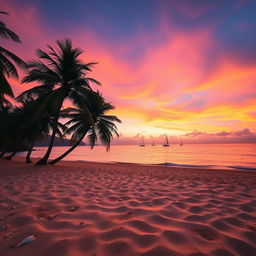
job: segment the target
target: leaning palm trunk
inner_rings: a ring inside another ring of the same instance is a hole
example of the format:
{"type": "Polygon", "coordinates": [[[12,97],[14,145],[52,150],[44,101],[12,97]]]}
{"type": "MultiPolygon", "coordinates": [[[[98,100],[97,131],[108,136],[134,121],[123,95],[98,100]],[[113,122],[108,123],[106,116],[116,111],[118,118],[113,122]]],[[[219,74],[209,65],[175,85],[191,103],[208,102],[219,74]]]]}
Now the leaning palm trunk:
{"type": "Polygon", "coordinates": [[[53,126],[51,138],[48,148],[45,154],[42,159],[41,159],[35,164],[38,165],[46,165],[52,150],[52,148],[53,148],[56,135],[57,130],[57,126],[59,117],[59,113],[61,109],[64,99],[64,97],[61,101],[59,106],[57,110],[57,114],[55,120],[55,122],[53,126]]]}
{"type": "Polygon", "coordinates": [[[4,108],[4,104],[3,101],[4,103],[3,97],[4,99],[4,95],[0,92],[0,110],[3,110],[4,108]]]}
{"type": "Polygon", "coordinates": [[[17,147],[19,147],[19,143],[20,144],[22,140],[21,139],[17,139],[16,143],[14,145],[13,143],[14,150],[9,152],[13,152],[13,153],[5,157],[4,158],[4,159],[9,160],[10,160],[14,157],[12,156],[15,156],[18,150],[17,151],[17,147]]]}
{"type": "Polygon", "coordinates": [[[4,157],[4,159],[9,160],[11,160],[13,157],[14,156],[16,155],[17,151],[14,151],[11,155],[4,157]]]}
{"type": "Polygon", "coordinates": [[[5,150],[3,150],[0,154],[0,158],[2,158],[7,152],[6,148],[5,150]]]}
{"type": "Polygon", "coordinates": [[[34,141],[33,144],[32,142],[28,150],[26,157],[26,163],[32,163],[32,161],[30,157],[35,143],[34,141]]]}
{"type": "Polygon", "coordinates": [[[61,160],[71,152],[81,143],[87,132],[88,131],[86,131],[77,142],[64,153],[62,155],[55,159],[49,162],[49,164],[55,165],[54,164],[61,160]]]}
{"type": "Polygon", "coordinates": [[[41,159],[35,164],[40,165],[46,165],[52,150],[54,143],[56,135],[56,129],[53,129],[50,142],[47,150],[45,154],[42,159],[41,159]]]}

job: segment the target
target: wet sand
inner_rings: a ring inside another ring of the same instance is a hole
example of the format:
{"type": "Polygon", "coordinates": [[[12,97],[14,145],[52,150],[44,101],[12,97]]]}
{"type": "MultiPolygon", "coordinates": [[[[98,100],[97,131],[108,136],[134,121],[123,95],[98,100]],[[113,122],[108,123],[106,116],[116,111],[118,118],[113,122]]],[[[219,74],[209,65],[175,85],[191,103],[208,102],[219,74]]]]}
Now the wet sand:
{"type": "Polygon", "coordinates": [[[179,168],[130,164],[121,164],[81,162],[62,162],[54,166],[42,166],[26,165],[17,158],[12,161],[0,160],[0,256],[18,255],[23,256],[35,255],[40,256],[50,255],[73,256],[88,255],[111,256],[115,255],[124,256],[142,255],[153,256],[165,256],[180,255],[201,256],[205,255],[220,256],[242,255],[247,256],[256,255],[256,171],[222,170],[211,170],[195,168],[179,168]],[[23,239],[31,235],[35,235],[35,240],[21,247],[16,247],[23,239]]]}

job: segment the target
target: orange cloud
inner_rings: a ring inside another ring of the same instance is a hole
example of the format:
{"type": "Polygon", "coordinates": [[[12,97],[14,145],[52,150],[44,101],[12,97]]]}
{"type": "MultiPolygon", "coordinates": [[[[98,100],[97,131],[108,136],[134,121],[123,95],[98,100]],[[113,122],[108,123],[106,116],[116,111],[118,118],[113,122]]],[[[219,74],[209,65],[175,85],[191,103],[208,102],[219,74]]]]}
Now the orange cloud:
{"type": "MultiPolygon", "coordinates": [[[[200,29],[189,32],[171,31],[167,24],[163,23],[160,28],[166,39],[156,44],[145,44],[150,38],[142,33],[126,44],[118,45],[113,41],[113,45],[107,44],[97,35],[87,28],[70,31],[69,36],[73,41],[75,46],[81,47],[86,52],[82,57],[85,62],[95,61],[99,62],[91,76],[102,82],[103,87],[95,87],[101,90],[107,101],[111,101],[117,108],[112,112],[121,118],[124,124],[119,128],[124,135],[132,136],[138,129],[159,135],[166,131],[175,134],[182,134],[199,128],[210,133],[234,128],[241,129],[247,127],[254,131],[256,122],[255,110],[256,106],[255,101],[256,91],[255,87],[256,75],[256,65],[247,65],[243,62],[235,61],[229,56],[223,53],[213,64],[209,66],[209,58],[215,46],[214,34],[211,29],[200,29]],[[126,54],[133,51],[139,43],[147,46],[139,56],[134,56],[133,60],[127,59],[126,54]]],[[[62,37],[44,25],[36,8],[32,6],[26,9],[6,4],[2,7],[7,11],[15,10],[6,22],[12,28],[21,35],[23,42],[21,46],[11,45],[12,49],[27,59],[33,58],[35,49],[39,47],[45,50],[47,43],[52,45],[55,39],[62,37]]],[[[191,18],[200,16],[213,7],[210,6],[192,14],[191,18]]],[[[21,87],[15,80],[13,84],[17,94],[30,85],[21,87]]]]}

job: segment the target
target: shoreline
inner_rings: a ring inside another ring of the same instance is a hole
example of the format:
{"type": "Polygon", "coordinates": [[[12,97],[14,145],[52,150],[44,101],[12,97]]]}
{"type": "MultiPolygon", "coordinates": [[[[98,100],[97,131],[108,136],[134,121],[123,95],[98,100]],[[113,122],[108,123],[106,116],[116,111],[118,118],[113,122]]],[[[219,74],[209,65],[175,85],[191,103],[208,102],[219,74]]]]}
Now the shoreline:
{"type": "MultiPolygon", "coordinates": [[[[235,171],[247,171],[254,172],[256,171],[256,167],[242,166],[232,166],[210,165],[200,165],[184,164],[162,163],[135,163],[129,162],[107,161],[98,161],[76,160],[70,160],[64,159],[55,164],[54,166],[62,165],[66,163],[73,164],[74,166],[79,163],[106,164],[112,164],[129,165],[150,166],[154,166],[170,168],[187,169],[195,169],[210,170],[215,171],[213,170],[228,171],[226,170],[235,171]]],[[[23,156],[15,156],[11,162],[21,162],[25,163],[25,157],[23,156]]],[[[33,163],[32,164],[28,164],[28,166],[33,165],[41,158],[37,158],[33,157],[31,159],[33,163]]],[[[6,161],[5,160],[0,158],[0,160],[6,161]]],[[[46,165],[48,166],[52,166],[53,165],[46,165]]]]}
{"type": "Polygon", "coordinates": [[[14,161],[0,160],[0,256],[33,256],[35,251],[37,256],[53,255],[68,256],[80,255],[99,256],[136,256],[140,255],[149,256],[168,256],[172,255],[183,256],[241,256],[256,255],[256,246],[255,241],[256,227],[256,172],[245,170],[222,170],[199,168],[167,167],[156,165],[147,165],[123,163],[102,163],[73,161],[62,161],[55,165],[39,166],[25,164],[23,158],[15,157],[14,161]],[[35,234],[35,240],[19,248],[14,247],[25,238],[35,234]]]}
{"type": "MultiPolygon", "coordinates": [[[[106,153],[104,146],[99,146],[93,150],[86,149],[85,147],[78,147],[77,151],[63,159],[64,161],[83,160],[89,161],[102,162],[119,162],[164,165],[179,167],[192,167],[199,168],[197,167],[216,169],[227,169],[231,168],[236,169],[245,169],[256,170],[256,162],[253,160],[255,155],[255,149],[253,146],[246,144],[229,146],[225,145],[221,146],[217,146],[213,143],[205,149],[203,144],[200,146],[190,145],[182,147],[178,146],[174,146],[167,149],[162,147],[151,147],[141,148],[133,145],[127,146],[113,145],[111,152],[106,153]]],[[[61,155],[68,147],[56,147],[53,151],[51,157],[55,158],[61,155]]],[[[38,157],[43,156],[45,148],[38,148],[38,152],[33,152],[32,157],[38,157]]],[[[19,156],[23,156],[26,154],[22,152],[19,156]]]]}

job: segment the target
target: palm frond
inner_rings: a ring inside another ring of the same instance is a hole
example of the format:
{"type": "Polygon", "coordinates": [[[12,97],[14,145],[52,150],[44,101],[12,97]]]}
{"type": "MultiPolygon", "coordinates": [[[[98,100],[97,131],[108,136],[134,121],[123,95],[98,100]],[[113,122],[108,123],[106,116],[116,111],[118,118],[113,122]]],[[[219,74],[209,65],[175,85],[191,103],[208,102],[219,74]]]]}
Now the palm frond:
{"type": "MultiPolygon", "coordinates": [[[[65,134],[70,134],[75,132],[81,124],[81,122],[77,122],[70,127],[66,129],[65,134]]],[[[67,125],[66,123],[65,125],[67,125]]]]}
{"type": "Polygon", "coordinates": [[[40,50],[42,49],[38,49],[37,48],[36,53],[38,56],[38,57],[47,61],[47,63],[55,69],[55,72],[61,72],[61,67],[59,63],[52,58],[49,54],[44,51],[40,50]]]}
{"type": "Polygon", "coordinates": [[[81,122],[81,118],[80,117],[76,117],[72,116],[71,118],[73,119],[71,119],[64,124],[67,126],[73,124],[75,124],[81,122]]]}
{"type": "Polygon", "coordinates": [[[0,98],[2,98],[2,94],[3,95],[5,94],[11,96],[9,97],[14,97],[14,96],[11,86],[7,80],[1,72],[0,73],[0,93],[1,97],[0,98]]]}
{"type": "Polygon", "coordinates": [[[95,84],[99,86],[101,86],[101,83],[95,79],[86,77],[83,79],[88,83],[86,85],[91,83],[95,84]]]}
{"type": "MultiPolygon", "coordinates": [[[[21,43],[21,41],[18,35],[14,32],[8,28],[6,26],[3,22],[0,22],[0,37],[8,39],[11,39],[16,42],[21,43]]],[[[8,13],[0,12],[6,14],[8,13]]]]}
{"type": "Polygon", "coordinates": [[[23,98],[25,97],[29,98],[35,96],[39,96],[41,97],[46,94],[51,92],[54,86],[54,84],[46,84],[42,85],[36,86],[21,93],[17,98],[18,101],[25,99],[23,98]]]}
{"type": "Polygon", "coordinates": [[[18,79],[18,73],[16,68],[13,63],[0,52],[0,64],[3,69],[4,70],[7,77],[10,77],[11,76],[15,78],[16,79],[18,79]]]}
{"type": "Polygon", "coordinates": [[[89,129],[89,127],[86,128],[88,129],[83,129],[85,128],[80,126],[72,135],[71,140],[71,144],[73,144],[79,141],[85,136],[89,129]]]}
{"type": "Polygon", "coordinates": [[[100,115],[100,118],[106,121],[115,122],[122,123],[122,121],[120,119],[113,115],[100,115]]]}
{"type": "Polygon", "coordinates": [[[55,90],[53,91],[47,95],[46,99],[43,102],[40,107],[37,111],[37,115],[41,115],[45,113],[51,113],[54,117],[54,115],[58,115],[58,108],[59,110],[61,103],[62,105],[63,97],[63,91],[59,90],[55,90]]]}
{"type": "Polygon", "coordinates": [[[63,133],[67,130],[68,127],[66,125],[59,122],[57,124],[57,128],[58,126],[60,130],[61,129],[63,133]]]}
{"type": "Polygon", "coordinates": [[[1,54],[15,62],[16,64],[22,68],[26,68],[27,66],[26,62],[24,61],[20,58],[11,52],[6,49],[2,47],[0,47],[0,52],[1,54]]]}
{"type": "Polygon", "coordinates": [[[93,67],[97,64],[99,64],[95,62],[91,62],[89,63],[88,63],[81,65],[80,66],[82,70],[90,71],[91,72],[92,71],[92,67],[93,67]]]}
{"type": "Polygon", "coordinates": [[[94,128],[92,128],[88,131],[87,135],[87,139],[89,144],[91,148],[92,149],[93,149],[97,141],[97,135],[94,128]]]}
{"type": "Polygon", "coordinates": [[[8,12],[0,11],[0,14],[9,15],[9,13],[8,12]]]}

